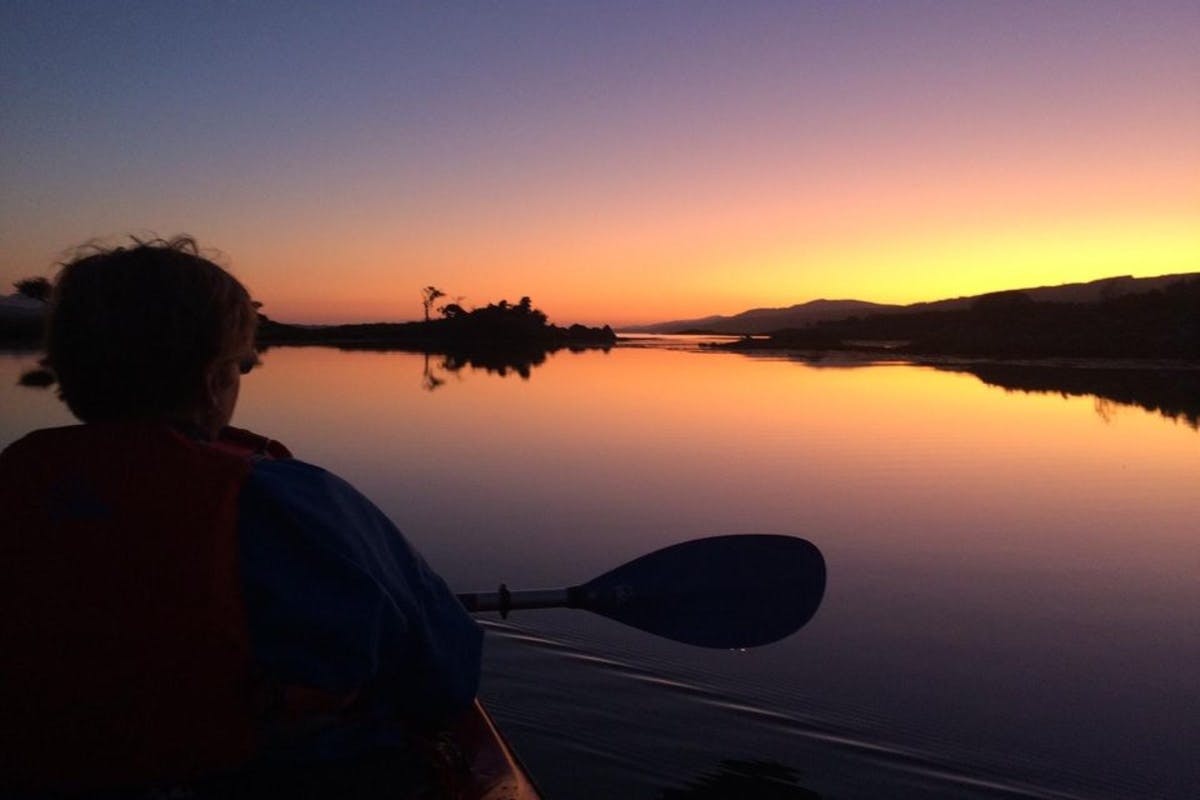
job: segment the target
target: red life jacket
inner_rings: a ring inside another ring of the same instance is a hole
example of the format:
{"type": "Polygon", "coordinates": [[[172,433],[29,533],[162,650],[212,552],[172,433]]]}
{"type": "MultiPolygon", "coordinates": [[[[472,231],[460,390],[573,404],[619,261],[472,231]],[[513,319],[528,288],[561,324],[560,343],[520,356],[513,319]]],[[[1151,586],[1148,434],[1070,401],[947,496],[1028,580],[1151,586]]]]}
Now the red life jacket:
{"type": "Polygon", "coordinates": [[[257,749],[258,710],[239,564],[237,501],[255,450],[286,456],[288,451],[248,432],[235,431],[215,445],[194,440],[162,423],[105,423],[44,430],[30,434],[0,453],[0,698],[0,789],[73,791],[187,779],[244,764],[257,749]]]}

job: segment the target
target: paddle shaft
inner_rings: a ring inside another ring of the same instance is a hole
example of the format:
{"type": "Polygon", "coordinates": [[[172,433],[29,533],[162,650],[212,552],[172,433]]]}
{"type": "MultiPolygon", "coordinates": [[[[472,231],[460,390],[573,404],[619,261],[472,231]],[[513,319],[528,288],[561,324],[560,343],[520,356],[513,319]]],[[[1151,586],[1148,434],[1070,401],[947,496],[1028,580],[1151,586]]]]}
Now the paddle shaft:
{"type": "Polygon", "coordinates": [[[575,596],[577,592],[577,587],[551,589],[539,589],[510,591],[502,584],[497,592],[463,593],[456,596],[469,612],[479,612],[498,611],[503,615],[512,610],[569,607],[576,607],[575,596]]]}

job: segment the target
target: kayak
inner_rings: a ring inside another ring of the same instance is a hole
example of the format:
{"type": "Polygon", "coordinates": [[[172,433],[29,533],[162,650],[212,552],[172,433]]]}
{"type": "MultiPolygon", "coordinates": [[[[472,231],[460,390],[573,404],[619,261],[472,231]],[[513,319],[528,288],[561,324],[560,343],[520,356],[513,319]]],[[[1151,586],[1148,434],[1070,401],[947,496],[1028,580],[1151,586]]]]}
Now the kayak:
{"type": "Polygon", "coordinates": [[[528,772],[481,703],[477,699],[471,708],[451,728],[451,746],[459,752],[438,760],[445,762],[438,768],[441,775],[449,778],[447,795],[455,800],[539,800],[541,796],[528,772]]]}
{"type": "Polygon", "coordinates": [[[281,772],[274,767],[250,776],[249,782],[240,782],[235,778],[230,792],[218,784],[213,791],[199,793],[197,798],[243,798],[257,800],[262,797],[323,798],[374,800],[384,797],[417,800],[540,800],[541,796],[529,774],[480,701],[476,699],[462,715],[435,731],[426,732],[413,739],[404,751],[379,751],[344,763],[301,767],[281,772]]]}
{"type": "MultiPolygon", "coordinates": [[[[269,767],[196,782],[151,789],[111,790],[78,796],[98,800],[125,800],[150,797],[190,797],[199,800],[257,800],[264,797],[318,798],[406,798],[424,800],[542,800],[534,781],[479,700],[475,700],[469,709],[435,735],[427,735],[407,756],[383,752],[362,761],[325,767],[283,769],[269,767]],[[415,774],[405,763],[420,764],[415,774]],[[417,783],[410,783],[416,773],[421,776],[417,783]]],[[[10,793],[0,787],[0,795],[7,800],[45,800],[52,796],[38,793],[10,793]]]]}
{"type": "Polygon", "coordinates": [[[376,800],[383,797],[416,800],[540,800],[541,796],[530,776],[478,698],[462,715],[438,730],[415,737],[404,751],[381,750],[346,762],[322,765],[296,766],[290,769],[274,767],[233,776],[228,783],[200,784],[187,796],[202,800],[258,800],[265,797],[312,798],[337,798],[341,800],[376,800]]]}

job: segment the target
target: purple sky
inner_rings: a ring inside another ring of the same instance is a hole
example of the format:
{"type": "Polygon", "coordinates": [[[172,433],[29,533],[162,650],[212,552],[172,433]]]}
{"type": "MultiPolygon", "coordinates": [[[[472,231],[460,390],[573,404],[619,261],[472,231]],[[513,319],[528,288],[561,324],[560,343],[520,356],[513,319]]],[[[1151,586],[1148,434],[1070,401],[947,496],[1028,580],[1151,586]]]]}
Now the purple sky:
{"type": "Polygon", "coordinates": [[[278,316],[309,320],[413,316],[418,287],[433,282],[476,303],[528,294],[552,315],[621,322],[737,310],[840,295],[876,300],[918,300],[1015,285],[1200,268],[1200,2],[1191,2],[379,3],[10,2],[0,7],[0,282],[49,271],[64,249],[94,237],[187,231],[226,253],[230,264],[278,316]]]}

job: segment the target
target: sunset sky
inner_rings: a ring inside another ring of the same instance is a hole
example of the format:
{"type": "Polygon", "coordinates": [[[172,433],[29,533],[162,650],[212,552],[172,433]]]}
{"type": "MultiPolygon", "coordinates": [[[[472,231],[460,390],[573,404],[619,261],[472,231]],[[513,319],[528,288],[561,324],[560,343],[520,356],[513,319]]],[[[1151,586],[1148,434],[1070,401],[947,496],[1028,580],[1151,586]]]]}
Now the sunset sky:
{"type": "Polygon", "coordinates": [[[420,287],[433,283],[469,306],[527,295],[556,322],[632,324],[836,298],[907,302],[1105,277],[1200,271],[1200,3],[1196,0],[1000,2],[546,2],[408,3],[60,2],[9,0],[0,6],[0,294],[18,277],[52,273],[64,251],[91,238],[188,232],[218,251],[273,318],[298,322],[401,320],[420,316],[420,287]]]}

